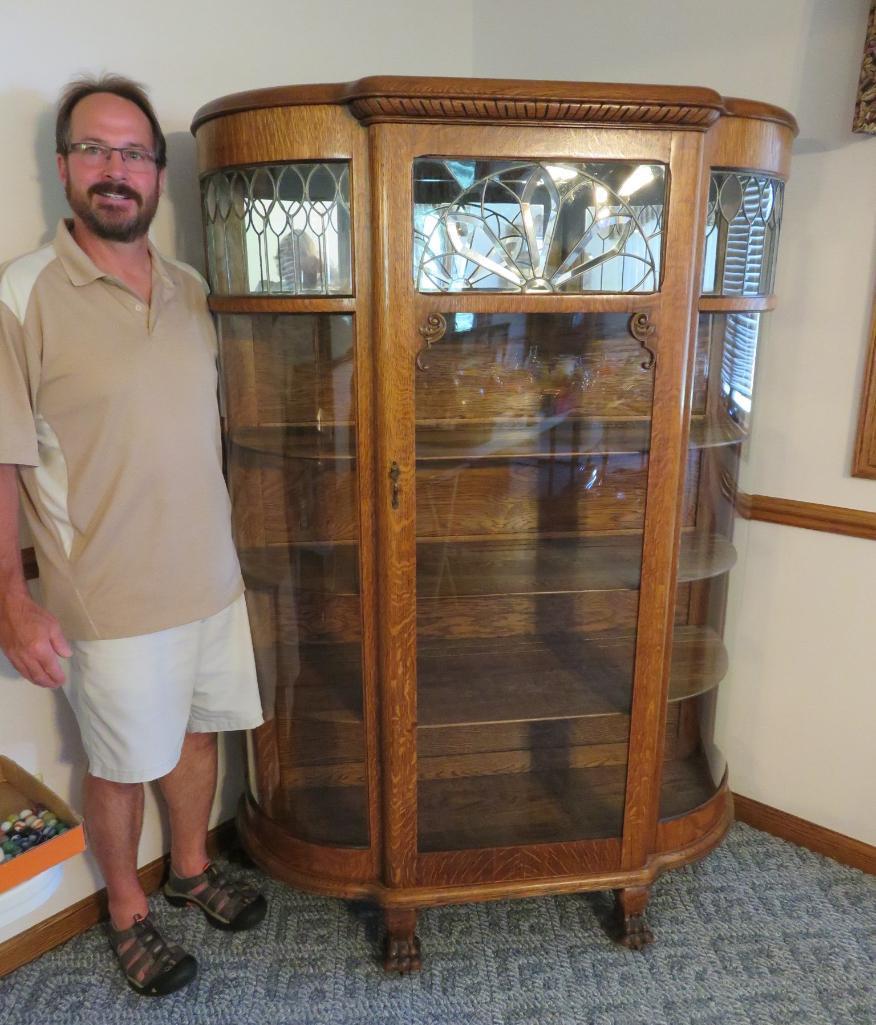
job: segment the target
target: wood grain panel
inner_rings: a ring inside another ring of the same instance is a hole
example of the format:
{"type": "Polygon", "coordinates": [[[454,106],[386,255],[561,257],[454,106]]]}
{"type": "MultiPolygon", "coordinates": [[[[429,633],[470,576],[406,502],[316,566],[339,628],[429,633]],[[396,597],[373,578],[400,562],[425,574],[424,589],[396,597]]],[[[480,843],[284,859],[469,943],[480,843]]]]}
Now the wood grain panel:
{"type": "Polygon", "coordinates": [[[636,624],[638,607],[638,594],[634,591],[598,591],[571,594],[451,596],[417,599],[417,631],[422,640],[439,639],[443,637],[477,638],[529,636],[543,632],[548,623],[553,630],[564,633],[588,633],[615,630],[633,630],[636,624]]]}
{"type": "Polygon", "coordinates": [[[671,188],[665,242],[668,252],[695,254],[692,261],[669,262],[665,267],[661,306],[657,322],[657,353],[649,483],[645,521],[640,614],[636,653],[628,781],[624,819],[623,868],[631,869],[645,864],[653,848],[660,797],[660,772],[665,740],[665,711],[669,683],[681,522],[689,522],[696,489],[690,467],[684,467],[688,441],[688,419],[693,387],[689,372],[696,350],[697,324],[691,309],[701,281],[702,219],[706,207],[708,178],[703,169],[702,137],[692,134],[672,133],[670,167],[671,188]]]}
{"type": "MultiPolygon", "coordinates": [[[[469,886],[480,881],[501,882],[546,880],[558,880],[572,876],[578,877],[578,881],[569,887],[570,891],[586,888],[585,877],[617,871],[620,855],[620,842],[614,839],[602,839],[583,843],[543,843],[534,848],[521,847],[426,853],[420,855],[417,862],[417,882],[421,887],[469,886]]],[[[485,895],[472,893],[468,899],[484,899],[485,895]]],[[[530,895],[537,895],[541,890],[533,889],[530,895]]],[[[500,890],[494,897],[503,895],[500,890]]]]}
{"type": "Polygon", "coordinates": [[[296,161],[320,161],[351,158],[361,153],[362,128],[344,106],[314,106],[304,109],[245,110],[205,124],[196,131],[199,175],[230,167],[296,161]]]}
{"type": "Polygon", "coordinates": [[[565,315],[543,314],[527,316],[524,326],[519,315],[481,317],[470,331],[450,334],[433,345],[420,359],[427,369],[416,374],[416,403],[418,423],[442,422],[447,417],[490,421],[526,417],[535,422],[553,418],[598,416],[603,419],[650,416],[654,374],[641,367],[647,355],[627,330],[627,317],[595,314],[580,319],[565,315]]]}
{"type": "Polygon", "coordinates": [[[412,204],[412,187],[406,134],[394,126],[371,127],[372,247],[375,355],[375,411],[378,425],[375,476],[377,483],[376,523],[383,570],[377,577],[381,617],[380,643],[381,717],[384,842],[383,879],[390,888],[414,885],[416,863],[416,708],[415,675],[416,641],[415,577],[414,416],[413,408],[415,356],[420,339],[416,329],[416,315],[409,300],[411,284],[409,238],[395,226],[408,223],[412,204]]]}
{"type": "MultiPolygon", "coordinates": [[[[723,98],[713,90],[692,87],[498,79],[392,76],[374,76],[347,83],[290,86],[237,93],[215,100],[199,109],[193,119],[192,132],[198,132],[213,119],[222,117],[224,121],[238,112],[321,104],[339,106],[348,103],[364,121],[410,120],[535,121],[548,122],[613,123],[664,128],[677,125],[703,129],[724,111],[723,98]]],[[[778,108],[738,100],[749,103],[751,108],[784,113],[778,108]]]]}
{"type": "Polygon", "coordinates": [[[706,161],[712,168],[735,168],[765,172],[787,179],[790,169],[791,150],[793,139],[797,132],[796,122],[791,118],[791,124],[762,119],[742,112],[741,116],[723,117],[711,127],[706,138],[706,161]]]}

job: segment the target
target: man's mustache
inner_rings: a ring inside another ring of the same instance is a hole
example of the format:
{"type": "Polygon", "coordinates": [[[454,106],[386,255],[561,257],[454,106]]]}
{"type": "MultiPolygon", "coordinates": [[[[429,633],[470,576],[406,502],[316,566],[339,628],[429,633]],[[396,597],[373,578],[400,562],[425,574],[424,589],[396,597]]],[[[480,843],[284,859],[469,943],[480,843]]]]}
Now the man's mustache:
{"type": "Polygon", "coordinates": [[[122,183],[115,184],[108,182],[105,183],[101,182],[91,186],[88,190],[89,196],[98,195],[112,195],[134,200],[137,204],[142,206],[142,196],[132,188],[122,183]]]}

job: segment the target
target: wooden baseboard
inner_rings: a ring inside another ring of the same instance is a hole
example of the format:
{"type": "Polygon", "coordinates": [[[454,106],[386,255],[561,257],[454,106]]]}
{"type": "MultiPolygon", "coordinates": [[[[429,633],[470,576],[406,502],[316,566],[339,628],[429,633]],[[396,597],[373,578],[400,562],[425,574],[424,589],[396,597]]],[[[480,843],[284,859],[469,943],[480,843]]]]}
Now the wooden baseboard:
{"type": "MultiPolygon", "coordinates": [[[[102,889],[40,923],[0,944],[0,978],[90,928],[107,917],[106,890],[102,889]]],[[[237,841],[234,819],[219,824],[208,833],[207,849],[210,856],[214,857],[231,849],[237,841]]],[[[168,868],[169,856],[165,855],[138,869],[138,875],[146,893],[151,894],[162,884],[168,868]]]]}
{"type": "Polygon", "coordinates": [[[797,845],[827,856],[841,863],[858,869],[872,875],[876,875],[876,847],[766,805],[747,797],[734,794],[735,813],[737,820],[797,845]]]}

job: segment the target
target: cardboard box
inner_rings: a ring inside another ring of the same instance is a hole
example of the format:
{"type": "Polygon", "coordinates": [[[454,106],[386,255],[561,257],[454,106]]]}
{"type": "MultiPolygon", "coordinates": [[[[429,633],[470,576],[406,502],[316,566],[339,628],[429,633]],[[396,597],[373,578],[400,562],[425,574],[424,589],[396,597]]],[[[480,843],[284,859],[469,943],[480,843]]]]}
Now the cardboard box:
{"type": "Polygon", "coordinates": [[[85,850],[86,845],[82,818],[51,790],[12,760],[0,755],[0,821],[4,821],[27,807],[44,806],[70,827],[66,832],[35,846],[25,853],[0,863],[0,894],[37,875],[49,868],[85,850]]]}

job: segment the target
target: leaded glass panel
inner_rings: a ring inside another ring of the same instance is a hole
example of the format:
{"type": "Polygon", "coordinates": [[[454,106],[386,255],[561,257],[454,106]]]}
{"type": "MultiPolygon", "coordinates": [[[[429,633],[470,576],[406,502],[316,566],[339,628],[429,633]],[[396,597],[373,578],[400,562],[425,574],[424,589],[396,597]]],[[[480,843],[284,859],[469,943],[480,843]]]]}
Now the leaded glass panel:
{"type": "Polygon", "coordinates": [[[336,161],[319,163],[294,163],[224,170],[204,177],[201,182],[209,279],[215,294],[350,295],[352,290],[349,162],[336,161]]]}
{"type": "Polygon", "coordinates": [[[772,291],[781,220],[784,184],[781,180],[769,176],[735,171],[712,171],[707,213],[703,292],[707,294],[750,296],[769,295],[772,291]]]}
{"type": "Polygon", "coordinates": [[[415,160],[413,178],[414,214],[413,275],[419,292],[489,292],[630,293],[653,292],[659,290],[666,181],[664,165],[625,161],[593,162],[570,161],[542,162],[465,158],[422,157],[415,160]]]}

